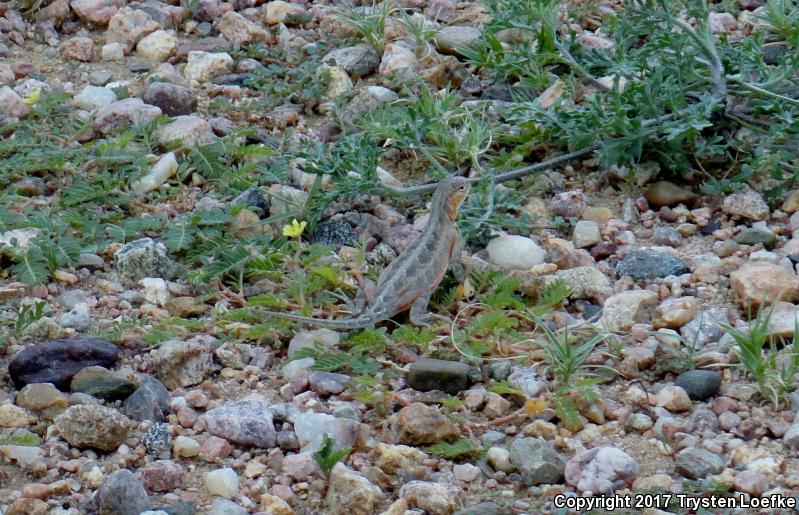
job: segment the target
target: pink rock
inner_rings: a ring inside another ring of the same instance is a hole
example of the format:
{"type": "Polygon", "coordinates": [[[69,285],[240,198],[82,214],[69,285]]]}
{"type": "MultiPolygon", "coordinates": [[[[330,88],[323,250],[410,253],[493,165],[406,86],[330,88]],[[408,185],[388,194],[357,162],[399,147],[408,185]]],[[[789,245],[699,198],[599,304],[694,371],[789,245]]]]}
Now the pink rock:
{"type": "Polygon", "coordinates": [[[186,470],[179,464],[171,460],[158,460],[145,466],[141,469],[143,486],[150,492],[166,492],[171,491],[179,487],[183,481],[186,475],[186,470]]]}
{"type": "Polygon", "coordinates": [[[192,428],[198,422],[199,416],[196,411],[186,405],[185,407],[180,408],[177,414],[178,421],[180,425],[186,428],[192,428]]]}
{"type": "Polygon", "coordinates": [[[61,46],[61,54],[64,59],[86,62],[91,62],[93,58],[94,43],[92,39],[88,37],[74,37],[64,42],[61,46]]]}
{"type": "Polygon", "coordinates": [[[311,454],[312,453],[301,453],[299,454],[291,455],[284,458],[283,463],[283,472],[287,475],[299,481],[304,481],[311,477],[317,471],[318,467],[311,454]]]}
{"type": "Polygon", "coordinates": [[[72,9],[82,21],[99,25],[107,25],[110,20],[125,3],[125,0],[72,0],[70,3],[72,9]]]}
{"type": "Polygon", "coordinates": [[[211,462],[215,461],[217,459],[223,459],[230,455],[232,451],[232,447],[227,440],[215,436],[211,436],[204,441],[200,448],[199,456],[206,461],[211,462]]]}

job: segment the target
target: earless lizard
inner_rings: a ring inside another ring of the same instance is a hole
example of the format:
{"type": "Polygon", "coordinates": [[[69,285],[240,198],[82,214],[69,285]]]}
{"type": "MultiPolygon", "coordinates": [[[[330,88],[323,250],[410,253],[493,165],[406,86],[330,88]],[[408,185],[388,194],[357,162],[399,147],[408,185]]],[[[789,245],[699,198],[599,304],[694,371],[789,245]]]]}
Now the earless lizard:
{"type": "Polygon", "coordinates": [[[323,327],[346,329],[362,328],[390,318],[403,311],[410,310],[409,319],[415,325],[428,325],[434,316],[427,309],[430,298],[443,278],[449,266],[456,263],[459,257],[461,240],[455,223],[459,207],[468,195],[470,185],[466,179],[458,177],[443,180],[434,192],[429,220],[418,239],[383,270],[373,291],[365,297],[369,300],[365,306],[350,317],[337,319],[321,319],[280,312],[261,312],[266,316],[283,318],[323,327]]]}

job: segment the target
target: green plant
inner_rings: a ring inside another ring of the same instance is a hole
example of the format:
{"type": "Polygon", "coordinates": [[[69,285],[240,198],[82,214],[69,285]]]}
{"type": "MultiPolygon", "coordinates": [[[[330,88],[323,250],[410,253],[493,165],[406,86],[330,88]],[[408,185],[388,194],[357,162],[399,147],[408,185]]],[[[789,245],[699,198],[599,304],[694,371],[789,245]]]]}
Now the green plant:
{"type": "Polygon", "coordinates": [[[334,11],[334,15],[355,30],[364,41],[376,49],[382,55],[385,42],[385,38],[386,20],[394,10],[391,0],[385,0],[381,2],[373,0],[371,6],[366,6],[358,7],[351,3],[345,3],[343,8],[338,8],[334,11]]]}
{"type": "Polygon", "coordinates": [[[41,319],[44,315],[44,310],[46,303],[42,301],[38,301],[33,304],[23,304],[21,305],[13,324],[10,334],[0,335],[0,345],[1,347],[8,338],[19,336],[28,326],[41,319]]]}
{"type": "Polygon", "coordinates": [[[2,431],[0,434],[0,445],[36,446],[41,445],[42,441],[41,438],[34,434],[30,433],[14,435],[7,431],[2,431]]]}
{"type": "Polygon", "coordinates": [[[427,452],[433,455],[441,457],[450,460],[466,458],[472,458],[477,456],[481,453],[481,448],[471,440],[467,438],[462,438],[453,443],[440,442],[427,448],[427,452]]]}
{"type": "Polygon", "coordinates": [[[599,332],[581,343],[575,344],[575,338],[569,335],[568,330],[563,330],[560,334],[551,329],[542,319],[532,312],[528,312],[529,317],[544,333],[544,337],[534,340],[543,352],[545,371],[552,377],[553,389],[553,400],[556,413],[566,427],[572,429],[580,427],[579,411],[581,407],[592,404],[599,398],[594,387],[598,380],[587,372],[588,367],[585,363],[596,347],[605,337],[604,332],[599,332]]]}
{"type": "Polygon", "coordinates": [[[770,0],[765,3],[763,12],[758,17],[767,24],[765,28],[785,41],[795,49],[799,46],[799,3],[795,0],[770,0]]]}
{"type": "Polygon", "coordinates": [[[326,433],[325,433],[319,450],[313,453],[312,455],[317,464],[326,476],[329,476],[330,472],[337,462],[344,460],[349,454],[351,449],[348,447],[337,450],[334,449],[335,440],[326,433]]]}
{"type": "MultiPolygon", "coordinates": [[[[785,356],[781,356],[777,338],[773,335],[771,321],[774,310],[774,305],[766,311],[759,310],[755,319],[751,321],[748,330],[741,330],[726,324],[718,325],[734,339],[738,347],[741,362],[740,366],[750,374],[757,385],[761,395],[772,402],[777,409],[789,400],[789,396],[799,385],[795,375],[799,372],[799,338],[793,338],[792,344],[784,348],[785,356]]],[[[795,331],[799,330],[799,316],[795,320],[795,331]]]]}

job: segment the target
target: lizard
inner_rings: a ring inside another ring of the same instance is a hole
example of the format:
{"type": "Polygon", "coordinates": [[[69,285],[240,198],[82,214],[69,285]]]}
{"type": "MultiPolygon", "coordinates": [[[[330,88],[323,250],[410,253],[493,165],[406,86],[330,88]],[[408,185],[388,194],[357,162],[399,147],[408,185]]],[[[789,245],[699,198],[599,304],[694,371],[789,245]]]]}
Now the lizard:
{"type": "Polygon", "coordinates": [[[454,268],[459,264],[461,240],[456,224],[458,210],[469,193],[470,183],[466,178],[454,177],[441,181],[433,194],[430,217],[421,234],[414,242],[382,271],[371,295],[365,291],[367,301],[349,317],[334,319],[321,319],[274,311],[261,312],[264,316],[282,318],[317,326],[338,329],[360,329],[390,318],[408,309],[411,323],[418,326],[429,325],[434,316],[427,308],[431,297],[451,264],[454,268]]]}

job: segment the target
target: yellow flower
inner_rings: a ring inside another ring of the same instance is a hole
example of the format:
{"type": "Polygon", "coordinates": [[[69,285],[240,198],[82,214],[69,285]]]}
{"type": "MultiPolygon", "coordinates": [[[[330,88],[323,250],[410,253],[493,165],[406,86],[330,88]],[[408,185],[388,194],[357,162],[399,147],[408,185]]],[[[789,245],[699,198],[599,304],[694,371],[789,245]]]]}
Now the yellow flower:
{"type": "Polygon", "coordinates": [[[35,105],[39,100],[41,92],[41,88],[37,88],[24,97],[23,101],[28,105],[35,105]]]}
{"type": "Polygon", "coordinates": [[[283,235],[290,238],[299,238],[302,234],[307,225],[306,221],[299,222],[295,219],[293,219],[291,224],[285,225],[283,228],[283,235]]]}

